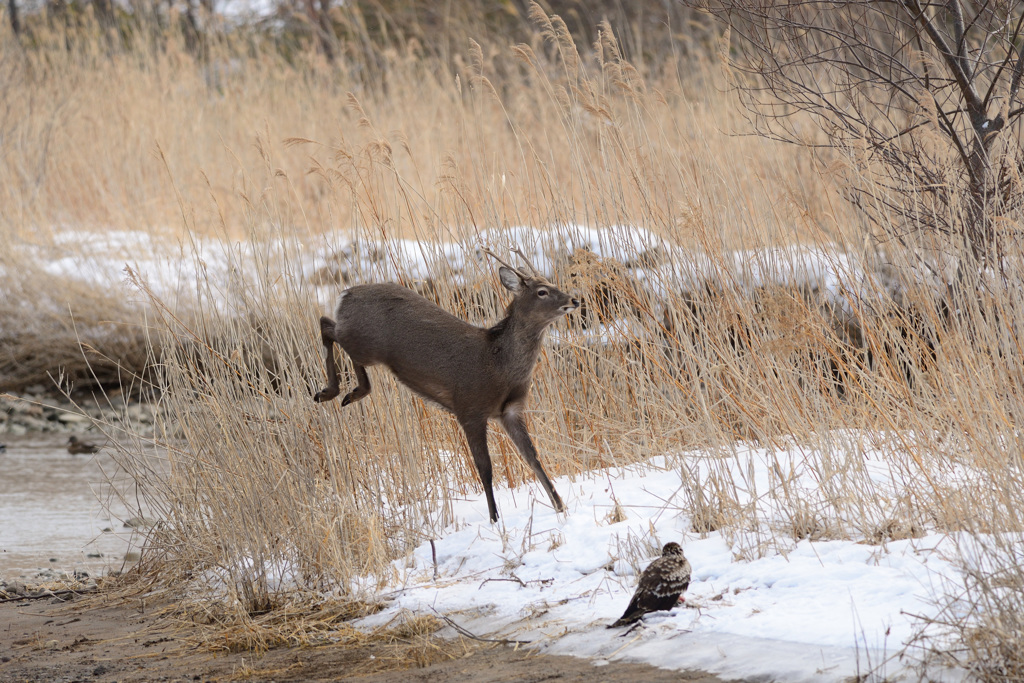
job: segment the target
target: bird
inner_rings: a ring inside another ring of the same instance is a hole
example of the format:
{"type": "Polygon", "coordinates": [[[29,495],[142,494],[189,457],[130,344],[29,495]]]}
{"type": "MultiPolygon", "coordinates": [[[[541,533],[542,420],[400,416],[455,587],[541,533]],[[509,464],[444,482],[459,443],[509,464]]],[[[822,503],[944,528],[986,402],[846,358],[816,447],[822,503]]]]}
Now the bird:
{"type": "Polygon", "coordinates": [[[67,443],[67,450],[71,455],[82,454],[91,454],[96,453],[100,447],[93,443],[79,440],[77,436],[71,435],[67,443]]]}
{"type": "Polygon", "coordinates": [[[622,616],[606,628],[612,628],[632,624],[640,620],[646,613],[671,609],[678,601],[680,596],[689,586],[691,575],[691,566],[678,543],[670,542],[663,547],[661,557],[657,558],[641,573],[636,591],[622,616]]]}

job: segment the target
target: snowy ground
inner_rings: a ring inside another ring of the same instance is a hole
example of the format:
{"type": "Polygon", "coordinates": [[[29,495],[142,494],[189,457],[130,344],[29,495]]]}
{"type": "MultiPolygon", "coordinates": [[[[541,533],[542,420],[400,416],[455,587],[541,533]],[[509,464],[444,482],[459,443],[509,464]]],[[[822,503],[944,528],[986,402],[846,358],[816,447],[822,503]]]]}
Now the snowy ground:
{"type": "MultiPolygon", "coordinates": [[[[897,453],[872,453],[862,448],[843,449],[845,460],[825,456],[825,464],[845,463],[841,472],[822,477],[821,454],[799,448],[774,453],[740,448],[726,461],[702,454],[663,458],[622,470],[596,471],[576,480],[555,482],[570,511],[557,516],[533,483],[512,491],[497,491],[501,522],[489,525],[482,496],[455,503],[456,523],[436,539],[437,579],[429,543],[417,548],[412,558],[397,563],[389,608],[363,622],[370,628],[408,610],[420,613],[434,608],[478,635],[531,641],[536,648],[602,660],[627,657],[670,668],[698,668],[731,677],[786,681],[839,681],[873,671],[878,679],[919,678],[899,656],[921,623],[913,618],[937,613],[936,602],[962,581],[955,565],[957,539],[934,534],[872,546],[848,532],[831,535],[848,540],[796,541],[784,533],[786,508],[773,492],[778,485],[771,472],[786,472],[801,488],[800,499],[826,510],[831,496],[869,491],[880,516],[889,513],[877,500],[893,500],[922,474],[897,453]],[[685,606],[649,618],[635,631],[605,629],[626,607],[639,572],[667,541],[680,541],[695,570],[685,606]],[[693,531],[687,487],[694,478],[705,482],[710,473],[743,485],[756,529],[700,535],[693,531]],[[614,522],[616,500],[626,519],[614,522]]],[[[177,248],[134,232],[84,236],[69,232],[56,237],[58,253],[21,244],[22,255],[54,277],[75,277],[94,287],[122,288],[128,263],[171,305],[189,305],[197,271],[218,291],[208,305],[232,308],[232,297],[251,295],[237,275],[262,270],[309,282],[324,268],[344,270],[356,279],[392,279],[392,264],[399,263],[412,278],[440,275],[457,279],[483,263],[473,244],[355,243],[342,239],[335,245],[193,243],[177,248]]],[[[547,255],[581,247],[622,260],[655,249],[669,254],[657,268],[631,270],[647,286],[705,280],[725,268],[737,282],[755,285],[771,279],[812,288],[841,303],[861,296],[861,271],[850,257],[803,248],[737,254],[705,270],[706,257],[676,250],[637,228],[565,229],[562,233],[516,228],[477,236],[484,245],[519,244],[543,272],[556,269],[547,255]]],[[[332,278],[315,282],[314,297],[325,311],[342,287],[332,278]]],[[[951,486],[968,486],[971,472],[943,472],[951,486]]]]}
{"type": "MultiPolygon", "coordinates": [[[[632,467],[595,472],[574,482],[562,477],[554,483],[570,509],[566,515],[556,515],[535,483],[513,490],[496,491],[501,519],[498,525],[488,524],[483,496],[456,503],[457,522],[435,541],[438,575],[435,580],[430,543],[422,544],[411,558],[395,563],[400,581],[384,591],[393,599],[386,610],[362,621],[367,628],[389,621],[406,610],[421,614],[437,610],[477,636],[526,640],[545,652],[589,657],[595,660],[632,659],[671,669],[702,669],[725,677],[786,681],[842,681],[859,674],[872,673],[870,680],[918,680],[918,674],[899,655],[919,625],[911,615],[931,615],[944,584],[961,580],[949,558],[954,557],[954,540],[936,534],[874,546],[853,540],[800,542],[744,560],[719,532],[702,537],[692,531],[690,518],[680,510],[684,501],[680,470],[666,457],[632,467]],[[635,587],[637,564],[641,570],[666,541],[680,541],[693,567],[693,579],[684,604],[667,613],[650,614],[636,630],[605,628],[623,612],[635,587]],[[615,501],[619,502],[627,519],[611,523],[615,501]]],[[[750,449],[737,454],[745,462],[767,464],[762,451],[750,449]]],[[[959,680],[958,671],[930,672],[939,679],[959,680]]]]}
{"type": "MultiPolygon", "coordinates": [[[[277,288],[287,281],[312,283],[316,300],[324,310],[331,308],[344,282],[444,279],[462,285],[496,267],[478,248],[486,245],[515,261],[506,248],[515,244],[541,272],[560,283],[569,277],[564,259],[577,248],[620,261],[655,300],[725,284],[751,289],[770,283],[814,290],[839,311],[847,309],[852,301],[877,297],[877,289],[867,283],[867,271],[858,258],[837,248],[798,246],[732,252],[716,256],[677,247],[641,227],[611,226],[598,229],[566,224],[552,231],[523,226],[480,232],[465,242],[424,242],[412,240],[353,240],[341,233],[327,236],[320,245],[280,239],[263,242],[228,242],[215,239],[192,238],[183,244],[176,239],[132,231],[91,232],[70,230],[56,232],[50,245],[12,244],[18,267],[0,264],[0,295],[12,296],[17,290],[16,283],[30,274],[21,265],[37,263],[43,274],[109,292],[126,291],[131,302],[146,299],[134,285],[127,286],[129,268],[157,296],[173,308],[190,308],[199,296],[212,309],[236,310],[237,298],[248,296],[247,285],[270,272],[277,288]],[[206,295],[196,284],[197,277],[216,291],[206,295]]],[[[67,311],[67,301],[47,299],[45,291],[36,305],[59,312],[67,311]]]]}

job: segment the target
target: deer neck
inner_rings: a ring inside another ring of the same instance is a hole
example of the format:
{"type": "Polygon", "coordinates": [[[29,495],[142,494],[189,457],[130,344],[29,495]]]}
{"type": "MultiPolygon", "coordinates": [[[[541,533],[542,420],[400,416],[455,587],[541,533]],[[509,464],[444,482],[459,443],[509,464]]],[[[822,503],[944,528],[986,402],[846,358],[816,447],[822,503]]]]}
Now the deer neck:
{"type": "Polygon", "coordinates": [[[536,363],[547,326],[532,324],[518,318],[510,312],[506,317],[489,330],[491,349],[495,361],[511,375],[529,378],[536,363]]]}

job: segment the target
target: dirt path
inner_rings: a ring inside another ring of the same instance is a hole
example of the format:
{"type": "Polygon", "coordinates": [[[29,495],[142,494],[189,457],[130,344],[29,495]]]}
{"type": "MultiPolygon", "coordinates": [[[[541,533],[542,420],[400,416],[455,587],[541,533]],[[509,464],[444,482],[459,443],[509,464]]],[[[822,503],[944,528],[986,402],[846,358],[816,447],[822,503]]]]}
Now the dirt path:
{"type": "Polygon", "coordinates": [[[450,683],[558,681],[588,683],[597,677],[603,681],[689,681],[693,683],[720,683],[720,679],[708,674],[667,671],[640,664],[613,662],[597,668],[590,661],[578,658],[535,654],[528,650],[484,644],[471,640],[450,641],[428,636],[348,647],[335,644],[296,648],[273,648],[260,657],[249,652],[213,653],[195,646],[195,642],[179,623],[161,616],[154,606],[98,594],[64,604],[55,599],[0,603],[0,681],[108,682],[193,681],[319,681],[355,680],[379,683],[442,681],[450,683]]]}

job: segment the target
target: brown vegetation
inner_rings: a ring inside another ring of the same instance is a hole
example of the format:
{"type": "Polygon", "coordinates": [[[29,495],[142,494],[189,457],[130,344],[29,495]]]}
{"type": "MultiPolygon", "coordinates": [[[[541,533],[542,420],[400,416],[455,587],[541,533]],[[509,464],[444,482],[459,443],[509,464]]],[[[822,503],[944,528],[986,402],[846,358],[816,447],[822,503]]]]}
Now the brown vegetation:
{"type": "MultiPolygon", "coordinates": [[[[90,378],[76,343],[130,372],[151,361],[163,419],[155,453],[128,424],[109,424],[145,504],[164,521],[150,536],[144,570],[169,585],[204,591],[228,590],[240,622],[280,606],[285,590],[350,592],[357,576],[387,583],[395,560],[451,523],[450,500],[478,486],[457,424],[379,375],[373,399],[341,411],[315,405],[310,394],[323,380],[315,317],[328,310],[341,283],[392,279],[416,286],[445,308],[480,323],[499,319],[493,274],[474,253],[482,233],[494,248],[522,239],[555,264],[573,262],[590,310],[585,327],[560,326],[535,371],[529,418],[548,471],[556,476],[701,447],[723,463],[698,479],[682,461],[694,532],[722,531],[749,553],[766,552],[778,538],[856,537],[879,544],[927,530],[1018,533],[1023,528],[1018,423],[1024,413],[1020,345],[1023,254],[1007,239],[998,268],[960,281],[975,296],[948,300],[947,285],[964,251],[874,240],[879,234],[834,181],[855,170],[843,158],[811,159],[797,149],[743,134],[747,126],[706,43],[708,26],[680,27],[682,49],[627,59],[616,35],[644,36],[641,24],[596,26],[594,45],[577,44],[564,21],[533,8],[534,33],[523,44],[447,31],[447,50],[428,50],[412,38],[376,46],[371,58],[340,52],[330,64],[315,43],[287,43],[259,30],[218,34],[197,57],[174,29],[117,52],[80,36],[72,50],[58,36],[38,32],[32,50],[3,39],[0,74],[6,95],[0,110],[0,235],[15,247],[0,254],[4,275],[4,381],[15,385],[61,364],[78,383],[90,378]],[[90,235],[126,229],[183,238],[182,263],[196,263],[187,294],[169,296],[143,271],[133,273],[132,297],[88,279],[88,263],[55,276],[41,267],[59,253],[64,228],[90,235]],[[792,519],[786,529],[771,528],[736,501],[746,485],[725,463],[738,438],[781,449],[800,442],[826,493],[827,504],[800,499],[781,470],[768,493],[792,519]],[[671,245],[662,255],[617,237],[613,255],[586,256],[578,227],[640,226],[671,245]],[[897,497],[877,491],[861,455],[866,447],[879,450],[907,489],[897,497]],[[205,237],[240,240],[217,270],[200,259],[205,237]],[[425,281],[396,240],[413,238],[437,266],[425,281]],[[465,263],[450,263],[441,243],[458,244],[465,263]],[[349,244],[377,250],[379,259],[361,261],[349,244]],[[511,229],[540,225],[542,236],[511,229]]],[[[511,486],[531,480],[509,442],[499,439],[494,454],[496,479],[511,486]]],[[[1001,647],[1021,630],[1003,627],[984,631],[1001,647]]],[[[1002,217],[1012,235],[1021,218],[1016,209],[1002,217]]],[[[987,612],[1019,624],[992,599],[987,612]]]]}

